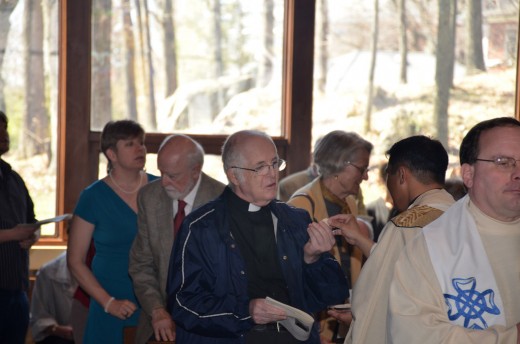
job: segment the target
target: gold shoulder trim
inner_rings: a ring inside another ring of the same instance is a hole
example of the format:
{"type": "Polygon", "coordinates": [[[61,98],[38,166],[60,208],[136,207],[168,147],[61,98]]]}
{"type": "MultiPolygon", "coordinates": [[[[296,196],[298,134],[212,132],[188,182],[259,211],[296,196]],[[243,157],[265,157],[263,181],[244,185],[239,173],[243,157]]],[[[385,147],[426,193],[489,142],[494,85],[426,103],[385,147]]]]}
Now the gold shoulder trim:
{"type": "Polygon", "coordinates": [[[443,214],[443,211],[426,205],[417,206],[407,210],[391,219],[396,227],[423,227],[430,223],[436,219],[443,214]]]}

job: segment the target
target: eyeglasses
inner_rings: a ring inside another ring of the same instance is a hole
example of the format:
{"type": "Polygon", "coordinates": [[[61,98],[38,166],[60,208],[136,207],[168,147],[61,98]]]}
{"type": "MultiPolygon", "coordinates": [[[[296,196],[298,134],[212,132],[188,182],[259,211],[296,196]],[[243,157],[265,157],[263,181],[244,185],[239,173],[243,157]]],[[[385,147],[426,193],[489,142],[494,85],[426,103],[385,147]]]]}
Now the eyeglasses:
{"type": "Polygon", "coordinates": [[[356,168],[361,174],[361,175],[365,175],[370,169],[370,167],[368,166],[364,168],[358,166],[349,161],[346,161],[345,163],[346,165],[350,165],[356,168]]]}
{"type": "Polygon", "coordinates": [[[491,162],[496,166],[502,169],[507,170],[513,170],[517,165],[517,161],[520,161],[519,159],[515,159],[511,157],[497,157],[493,159],[475,159],[478,161],[491,162]]]}
{"type": "Polygon", "coordinates": [[[232,166],[229,168],[232,168],[244,170],[251,171],[255,173],[255,175],[262,176],[266,176],[269,172],[271,168],[275,171],[281,171],[285,169],[286,165],[286,161],[282,159],[278,159],[271,164],[265,164],[253,169],[252,168],[248,168],[236,166],[232,166]]]}

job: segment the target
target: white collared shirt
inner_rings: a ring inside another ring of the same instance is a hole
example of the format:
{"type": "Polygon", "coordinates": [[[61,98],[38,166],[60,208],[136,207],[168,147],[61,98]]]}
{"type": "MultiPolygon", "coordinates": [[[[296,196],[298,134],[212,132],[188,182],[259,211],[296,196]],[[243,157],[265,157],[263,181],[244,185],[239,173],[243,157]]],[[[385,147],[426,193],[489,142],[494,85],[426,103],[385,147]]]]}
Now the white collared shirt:
{"type": "MultiPolygon", "coordinates": [[[[194,202],[197,192],[200,186],[201,180],[201,175],[199,175],[197,182],[191,191],[182,199],[186,204],[186,205],[184,209],[185,215],[187,215],[193,210],[194,202]]],[[[178,206],[178,200],[174,200],[173,205],[173,211],[174,217],[177,212],[178,206]]]]}

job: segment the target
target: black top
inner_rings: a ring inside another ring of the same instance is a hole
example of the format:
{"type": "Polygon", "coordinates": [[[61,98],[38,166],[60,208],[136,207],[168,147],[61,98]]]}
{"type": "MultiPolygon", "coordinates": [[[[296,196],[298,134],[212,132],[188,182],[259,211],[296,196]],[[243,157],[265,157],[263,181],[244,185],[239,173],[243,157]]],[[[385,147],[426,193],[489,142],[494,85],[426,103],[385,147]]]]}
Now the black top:
{"type": "Polygon", "coordinates": [[[240,198],[233,192],[226,192],[226,200],[229,206],[231,232],[245,261],[248,280],[248,294],[250,299],[257,298],[264,298],[268,296],[284,303],[289,303],[288,293],[286,283],[279,262],[272,215],[267,206],[261,208],[257,211],[249,211],[250,204],[240,198]]]}
{"type": "MultiPolygon", "coordinates": [[[[33,204],[26,187],[22,179],[16,172],[12,170],[10,165],[1,159],[0,162],[0,230],[10,229],[19,224],[36,222],[34,213],[33,204]]],[[[19,290],[27,290],[28,286],[28,273],[29,267],[28,250],[22,249],[17,241],[0,242],[0,289],[16,291],[19,290]]]]}

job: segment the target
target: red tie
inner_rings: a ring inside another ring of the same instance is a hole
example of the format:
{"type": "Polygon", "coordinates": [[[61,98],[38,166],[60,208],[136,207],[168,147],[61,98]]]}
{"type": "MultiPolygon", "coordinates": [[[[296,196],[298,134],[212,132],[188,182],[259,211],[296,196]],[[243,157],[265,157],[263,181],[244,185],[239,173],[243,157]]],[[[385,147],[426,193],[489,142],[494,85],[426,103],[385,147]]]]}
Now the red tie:
{"type": "Polygon", "coordinates": [[[178,209],[176,214],[174,218],[174,235],[176,236],[181,226],[183,220],[185,216],[185,212],[184,209],[187,203],[182,200],[178,200],[178,209]]]}

